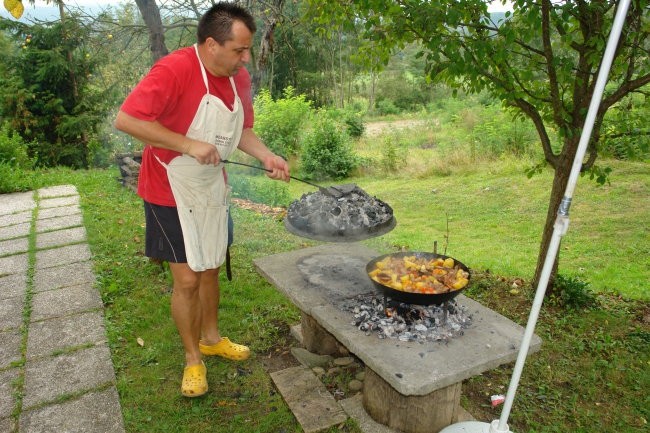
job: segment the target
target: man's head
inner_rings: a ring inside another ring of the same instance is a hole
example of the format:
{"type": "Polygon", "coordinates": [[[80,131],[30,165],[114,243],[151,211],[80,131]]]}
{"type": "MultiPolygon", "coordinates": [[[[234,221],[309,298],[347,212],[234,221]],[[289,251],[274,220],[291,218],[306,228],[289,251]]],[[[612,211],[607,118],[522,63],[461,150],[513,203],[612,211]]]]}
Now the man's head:
{"type": "Polygon", "coordinates": [[[197,40],[202,61],[207,70],[215,76],[234,76],[246,63],[250,62],[251,55],[250,51],[253,37],[256,27],[253,17],[244,9],[237,5],[226,2],[221,2],[216,4],[207,11],[200,20],[197,31],[197,40]]]}
{"type": "Polygon", "coordinates": [[[251,34],[254,34],[256,30],[255,20],[247,10],[233,3],[227,2],[219,2],[211,7],[200,19],[197,30],[197,42],[202,45],[209,37],[222,45],[233,37],[232,32],[233,22],[238,21],[244,24],[251,34]]]}

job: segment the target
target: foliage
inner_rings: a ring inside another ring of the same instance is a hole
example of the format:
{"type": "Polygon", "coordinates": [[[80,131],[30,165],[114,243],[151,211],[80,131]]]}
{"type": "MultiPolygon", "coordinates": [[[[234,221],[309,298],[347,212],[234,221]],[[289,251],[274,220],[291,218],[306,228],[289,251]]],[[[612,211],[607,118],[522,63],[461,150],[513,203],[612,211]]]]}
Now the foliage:
{"type": "Polygon", "coordinates": [[[284,91],[282,98],[274,100],[268,90],[262,89],[255,99],[254,106],[256,114],[255,131],[270,149],[286,158],[299,154],[301,134],[310,115],[311,110],[310,103],[306,100],[304,95],[295,95],[295,90],[291,87],[287,87],[284,91]]]}
{"type": "Polygon", "coordinates": [[[357,167],[359,162],[352,149],[350,136],[342,126],[339,119],[331,112],[320,110],[314,123],[313,129],[306,134],[301,155],[301,171],[307,179],[340,179],[346,177],[357,167]]]}
{"type": "Polygon", "coordinates": [[[405,160],[403,151],[398,149],[398,142],[397,144],[398,137],[394,134],[388,134],[383,139],[383,149],[381,153],[380,166],[386,172],[396,172],[400,166],[404,164],[405,160]]]}
{"type": "Polygon", "coordinates": [[[21,136],[11,130],[7,121],[4,124],[0,125],[0,163],[4,163],[11,167],[22,168],[28,169],[33,168],[33,163],[28,155],[28,146],[24,141],[21,136]]]}
{"type": "Polygon", "coordinates": [[[355,112],[350,110],[345,110],[343,113],[343,119],[346,125],[347,129],[348,135],[353,138],[359,138],[364,135],[365,128],[362,116],[355,112]]]}
{"type": "Polygon", "coordinates": [[[578,310],[597,306],[597,299],[588,282],[584,281],[578,277],[572,276],[565,276],[558,273],[554,283],[553,292],[556,302],[560,305],[568,309],[573,309],[578,310]]]}
{"type": "MultiPolygon", "coordinates": [[[[519,116],[528,116],[536,125],[547,161],[555,167],[559,167],[560,159],[571,160],[589,101],[605,46],[605,37],[610,28],[616,1],[589,3],[584,8],[572,2],[553,3],[549,1],[535,2],[522,0],[513,2],[514,11],[505,13],[505,20],[487,13],[487,2],[476,0],[435,2],[410,2],[401,6],[382,0],[364,2],[309,1],[311,15],[323,25],[331,25],[332,20],[351,31],[363,22],[363,42],[360,56],[369,66],[380,59],[386,64],[400,47],[418,42],[422,44],[421,56],[425,59],[432,79],[437,79],[468,92],[487,91],[508,106],[516,108],[519,116]],[[569,152],[555,153],[552,148],[548,129],[558,131],[565,141],[564,148],[569,152]],[[593,26],[583,26],[584,22],[599,23],[593,26]]],[[[647,41],[648,28],[643,19],[647,4],[643,1],[632,6],[628,15],[628,32],[623,32],[620,47],[610,75],[610,82],[601,105],[597,126],[608,108],[629,93],[641,88],[650,81],[650,68],[638,46],[647,41]]]]}
{"type": "Polygon", "coordinates": [[[80,18],[73,15],[63,21],[49,25],[28,25],[4,22],[4,26],[13,32],[14,42],[23,48],[2,59],[7,70],[6,75],[0,78],[0,112],[29,145],[30,156],[35,157],[38,164],[44,166],[67,165],[73,167],[88,167],[90,140],[108,107],[110,93],[92,85],[91,76],[97,69],[102,58],[91,55],[92,49],[86,42],[90,31],[80,18]]]}
{"type": "Polygon", "coordinates": [[[650,128],[648,121],[650,114],[650,96],[630,95],[622,101],[614,106],[609,110],[601,141],[601,150],[603,154],[619,159],[630,160],[650,160],[650,128]]]}

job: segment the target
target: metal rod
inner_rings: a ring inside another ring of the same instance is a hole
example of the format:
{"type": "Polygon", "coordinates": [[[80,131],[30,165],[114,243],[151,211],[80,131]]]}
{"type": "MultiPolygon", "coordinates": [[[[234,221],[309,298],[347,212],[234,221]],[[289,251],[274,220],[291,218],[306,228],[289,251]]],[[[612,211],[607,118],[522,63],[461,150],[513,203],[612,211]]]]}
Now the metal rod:
{"type": "Polygon", "coordinates": [[[555,221],[554,228],[526,328],[506,396],[503,409],[499,420],[498,431],[509,431],[507,423],[530,344],[550,277],[551,272],[560,243],[560,239],[567,232],[569,221],[568,215],[571,200],[590,138],[598,109],[600,104],[618,42],[631,0],[621,0],[611,30],[588,111],[564,196],[555,221]]]}
{"type": "MultiPolygon", "coordinates": [[[[264,167],[238,162],[227,160],[222,160],[223,163],[234,164],[244,166],[261,170],[268,172],[272,172],[273,171],[264,167]]],[[[303,179],[297,178],[293,176],[289,176],[290,178],[295,180],[315,187],[321,190],[326,189],[326,188],[319,185],[303,179]]],[[[343,191],[333,186],[329,187],[332,188],[343,195],[343,191]]]]}

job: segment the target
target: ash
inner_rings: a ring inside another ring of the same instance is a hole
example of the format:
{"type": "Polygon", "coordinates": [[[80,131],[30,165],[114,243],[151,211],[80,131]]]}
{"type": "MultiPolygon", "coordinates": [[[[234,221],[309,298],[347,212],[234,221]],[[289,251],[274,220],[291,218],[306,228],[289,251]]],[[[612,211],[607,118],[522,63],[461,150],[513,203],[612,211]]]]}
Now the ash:
{"type": "Polygon", "coordinates": [[[464,334],[464,330],[472,324],[472,316],[467,312],[467,308],[458,304],[453,299],[439,305],[423,305],[407,304],[390,300],[385,308],[382,295],[366,294],[345,301],[342,305],[343,310],[354,314],[354,320],[351,324],[368,335],[376,333],[379,339],[391,338],[403,341],[416,341],[421,343],[438,341],[445,342],[464,334]]]}
{"type": "Polygon", "coordinates": [[[287,212],[287,219],[294,228],[302,232],[335,237],[347,237],[375,231],[390,225],[393,221],[393,211],[391,207],[382,201],[369,195],[355,184],[347,184],[336,187],[344,193],[339,197],[331,196],[320,191],[304,195],[298,200],[291,203],[287,212]]]}

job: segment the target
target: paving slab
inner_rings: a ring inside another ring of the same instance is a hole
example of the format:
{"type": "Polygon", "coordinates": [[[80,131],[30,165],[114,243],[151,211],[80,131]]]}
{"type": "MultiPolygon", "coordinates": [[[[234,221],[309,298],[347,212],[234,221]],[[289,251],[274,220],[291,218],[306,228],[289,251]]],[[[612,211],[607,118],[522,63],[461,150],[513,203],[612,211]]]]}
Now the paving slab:
{"type": "Polygon", "coordinates": [[[32,210],[19,212],[14,214],[0,215],[0,227],[2,227],[19,224],[30,223],[32,219],[32,211],[32,210]]]}
{"type": "Polygon", "coordinates": [[[75,205],[79,205],[80,199],[78,195],[71,195],[71,196],[51,198],[42,199],[39,203],[39,208],[44,208],[42,209],[75,205]]]}
{"type": "Polygon", "coordinates": [[[87,393],[79,398],[21,413],[20,420],[20,433],[50,433],[54,432],[67,433],[121,433],[125,432],[117,391],[113,386],[105,390],[87,393]]]}
{"type": "Polygon", "coordinates": [[[28,254],[18,254],[14,255],[0,258],[0,275],[7,275],[21,273],[23,274],[27,272],[28,266],[28,254]]]}
{"type": "MultiPolygon", "coordinates": [[[[363,294],[377,292],[365,270],[365,265],[379,254],[359,243],[351,243],[342,248],[337,244],[327,244],[264,257],[253,261],[260,273],[304,312],[312,317],[352,353],[402,395],[409,396],[427,395],[435,391],[515,360],[523,337],[524,328],[462,294],[457,296],[457,303],[465,308],[472,317],[472,326],[464,330],[464,334],[445,343],[437,342],[403,342],[396,339],[380,339],[374,334],[367,335],[354,327],[354,316],[339,306],[342,301],[363,294]]],[[[537,352],[541,346],[541,339],[535,335],[532,340],[529,353],[537,352]]]]}
{"type": "Polygon", "coordinates": [[[39,269],[36,269],[34,277],[34,285],[33,289],[35,293],[50,290],[58,289],[64,287],[74,286],[86,283],[94,285],[96,278],[92,269],[92,261],[85,261],[65,265],[39,269]]]}
{"type": "Polygon", "coordinates": [[[23,273],[21,274],[19,273],[0,277],[0,300],[18,297],[22,297],[25,295],[27,287],[27,275],[23,273]]]}
{"type": "Polygon", "coordinates": [[[362,397],[361,393],[338,402],[347,414],[349,416],[355,420],[363,433],[400,433],[400,432],[385,425],[376,422],[369,416],[363,407],[362,397]]]}
{"type": "Polygon", "coordinates": [[[34,209],[37,203],[34,201],[32,192],[26,192],[24,193],[0,194],[0,215],[6,215],[34,209]]]}
{"type": "Polygon", "coordinates": [[[73,215],[81,213],[81,209],[79,205],[72,205],[68,206],[58,207],[51,208],[39,209],[38,214],[38,219],[44,219],[58,217],[73,215]]]}
{"type": "Polygon", "coordinates": [[[40,233],[36,239],[36,248],[41,249],[78,243],[85,242],[87,239],[85,227],[81,226],[79,227],[69,228],[61,230],[57,230],[45,233],[40,233]]]}
{"type": "Polygon", "coordinates": [[[6,330],[20,327],[23,323],[24,295],[5,299],[0,302],[0,330],[6,330]]]}
{"type": "Polygon", "coordinates": [[[0,241],[0,256],[13,255],[19,253],[26,253],[29,249],[29,245],[28,238],[24,237],[25,238],[19,238],[2,241],[0,241]]]}
{"type": "Polygon", "coordinates": [[[11,363],[22,361],[21,344],[22,346],[22,335],[20,329],[16,328],[0,332],[0,370],[9,367],[11,363]]]}
{"type": "Polygon", "coordinates": [[[0,240],[12,239],[15,238],[28,236],[30,234],[31,226],[31,222],[29,223],[23,223],[4,227],[0,227],[0,240]]]}
{"type": "Polygon", "coordinates": [[[54,186],[42,188],[37,191],[40,199],[48,198],[66,196],[74,195],[78,193],[77,188],[73,185],[57,185],[59,186],[54,186]]]}
{"type": "Polygon", "coordinates": [[[342,423],[346,421],[348,417],[334,398],[310,369],[304,366],[298,366],[271,373],[271,377],[284,399],[303,429],[305,433],[315,433],[342,423]]]}
{"type": "Polygon", "coordinates": [[[0,419],[0,432],[7,432],[7,433],[16,431],[15,428],[16,428],[16,424],[13,418],[4,418],[0,419]]]}
{"type": "MultiPolygon", "coordinates": [[[[16,401],[14,398],[14,384],[20,373],[17,368],[13,368],[4,371],[0,371],[0,418],[5,418],[11,415],[11,413],[16,405],[16,401]]],[[[0,431],[6,431],[1,429],[0,429],[0,431]]]]}
{"type": "Polygon", "coordinates": [[[73,245],[39,251],[36,254],[36,268],[39,269],[86,261],[91,259],[91,253],[87,244],[80,244],[76,245],[73,245]]]}
{"type": "Polygon", "coordinates": [[[101,386],[115,382],[115,377],[109,349],[106,345],[101,345],[54,357],[49,357],[26,361],[23,406],[24,410],[44,403],[51,402],[66,395],[78,393],[95,389],[101,386]]]}
{"type": "Polygon", "coordinates": [[[95,311],[54,318],[32,323],[29,326],[26,357],[30,359],[47,355],[71,347],[77,347],[87,344],[98,344],[107,342],[102,311],[95,311]]]}
{"type": "Polygon", "coordinates": [[[77,227],[83,225],[83,220],[81,214],[73,214],[64,216],[41,219],[39,218],[36,223],[36,232],[40,234],[41,233],[54,230],[58,230],[73,227],[77,227]]]}
{"type": "Polygon", "coordinates": [[[53,290],[34,293],[32,300],[32,312],[30,317],[33,322],[56,317],[60,317],[82,312],[104,308],[98,291],[90,284],[86,284],[71,286],[53,290]]]}

